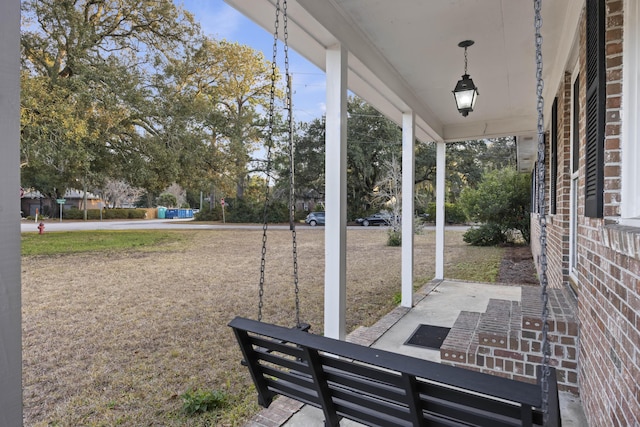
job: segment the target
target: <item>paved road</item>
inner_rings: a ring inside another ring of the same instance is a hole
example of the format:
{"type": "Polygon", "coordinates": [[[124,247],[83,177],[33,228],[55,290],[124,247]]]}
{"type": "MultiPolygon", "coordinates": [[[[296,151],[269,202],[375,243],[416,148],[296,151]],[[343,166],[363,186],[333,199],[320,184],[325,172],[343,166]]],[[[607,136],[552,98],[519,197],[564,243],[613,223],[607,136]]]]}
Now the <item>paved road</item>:
{"type": "MultiPolygon", "coordinates": [[[[195,222],[191,219],[155,219],[151,220],[107,221],[64,221],[62,222],[51,220],[45,222],[45,232],[64,231],[91,230],[122,230],[145,229],[262,229],[262,224],[215,224],[195,222]]],[[[21,223],[21,232],[38,232],[38,223],[31,221],[22,220],[21,223]]],[[[281,225],[269,224],[269,229],[289,229],[288,225],[281,225]]],[[[446,230],[467,230],[468,226],[447,226],[446,230]]],[[[349,226],[349,229],[376,229],[379,227],[373,227],[349,226]]],[[[312,228],[304,224],[300,224],[296,229],[305,228],[312,228]]],[[[434,230],[435,226],[426,226],[425,229],[430,229],[434,230]]],[[[319,230],[323,227],[317,227],[319,230]]]]}
{"type": "MultiPolygon", "coordinates": [[[[110,221],[64,221],[62,222],[50,220],[45,222],[45,232],[64,231],[93,230],[122,230],[145,229],[210,229],[223,228],[246,229],[261,229],[263,225],[249,224],[207,224],[195,222],[191,219],[155,219],[151,220],[110,221]]],[[[21,221],[21,232],[37,231],[38,223],[31,221],[21,221]]],[[[269,228],[288,228],[288,226],[282,225],[269,225],[269,228]]]]}

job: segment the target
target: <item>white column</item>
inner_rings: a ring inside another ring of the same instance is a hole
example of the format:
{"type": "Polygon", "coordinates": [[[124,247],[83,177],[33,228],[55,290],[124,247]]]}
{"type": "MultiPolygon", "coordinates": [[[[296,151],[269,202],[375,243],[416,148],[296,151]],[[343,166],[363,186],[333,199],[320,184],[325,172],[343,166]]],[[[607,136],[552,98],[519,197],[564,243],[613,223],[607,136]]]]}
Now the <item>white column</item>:
{"type": "Polygon", "coordinates": [[[436,165],[436,256],[435,279],[444,279],[444,236],[445,214],[445,170],[446,166],[445,159],[445,149],[446,147],[444,142],[437,142],[436,165]]]}
{"type": "Polygon", "coordinates": [[[21,316],[20,247],[19,192],[20,188],[19,167],[20,162],[19,149],[20,137],[19,133],[20,121],[20,47],[20,0],[5,0],[0,3],[0,79],[0,426],[22,426],[22,399],[21,316]]]}
{"type": "Polygon", "coordinates": [[[414,251],[414,223],[413,219],[414,205],[415,161],[414,140],[415,142],[415,115],[413,112],[403,113],[402,130],[402,227],[401,286],[401,306],[411,308],[413,304],[413,273],[414,251]]]}
{"type": "Polygon", "coordinates": [[[346,180],[347,151],[346,147],[347,101],[347,51],[343,45],[335,45],[326,50],[326,100],[325,197],[326,222],[325,233],[325,267],[324,334],[329,337],[344,340],[346,336],[346,180]]]}

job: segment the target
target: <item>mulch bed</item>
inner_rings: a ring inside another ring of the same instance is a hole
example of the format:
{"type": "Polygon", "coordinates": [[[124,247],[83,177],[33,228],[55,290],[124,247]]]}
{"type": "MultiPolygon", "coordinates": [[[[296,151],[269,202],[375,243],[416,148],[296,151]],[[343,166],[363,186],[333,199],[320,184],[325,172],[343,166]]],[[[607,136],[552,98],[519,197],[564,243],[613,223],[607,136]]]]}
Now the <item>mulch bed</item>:
{"type": "Polygon", "coordinates": [[[538,285],[539,281],[531,252],[530,247],[526,246],[507,246],[506,250],[500,266],[497,282],[506,284],[529,285],[538,285]]]}

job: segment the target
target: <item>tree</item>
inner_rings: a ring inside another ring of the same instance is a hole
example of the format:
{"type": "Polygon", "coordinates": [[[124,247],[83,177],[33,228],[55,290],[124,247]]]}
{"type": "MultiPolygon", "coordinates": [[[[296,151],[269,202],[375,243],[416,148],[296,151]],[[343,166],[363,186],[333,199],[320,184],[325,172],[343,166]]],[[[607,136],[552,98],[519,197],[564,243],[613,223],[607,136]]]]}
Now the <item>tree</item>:
{"type": "MultiPolygon", "coordinates": [[[[401,216],[402,196],[401,190],[402,174],[400,162],[393,156],[391,160],[384,160],[382,167],[383,175],[376,185],[374,192],[374,199],[391,210],[391,217],[389,221],[388,244],[392,246],[399,246],[401,242],[401,225],[400,220],[401,216]]],[[[405,214],[405,220],[413,220],[413,212],[405,214]]]]}
{"type": "Polygon", "coordinates": [[[101,190],[101,197],[113,208],[120,207],[124,202],[128,205],[134,205],[137,200],[144,194],[144,190],[140,188],[136,188],[121,180],[107,180],[101,190]]]}
{"type": "MultiPolygon", "coordinates": [[[[163,121],[162,129],[181,129],[173,133],[180,135],[190,132],[189,140],[182,140],[181,145],[188,144],[191,148],[180,153],[198,167],[190,170],[199,172],[195,175],[183,175],[180,183],[187,188],[207,189],[212,185],[221,193],[229,197],[242,198],[247,187],[247,177],[252,173],[263,169],[262,164],[251,156],[262,147],[265,139],[266,114],[270,105],[271,83],[271,65],[260,52],[240,44],[201,38],[198,43],[185,50],[184,56],[167,60],[157,87],[167,101],[156,113],[163,121]],[[163,115],[164,110],[172,113],[163,115]]],[[[279,98],[283,92],[277,87],[274,95],[279,98]]],[[[280,76],[276,73],[276,85],[280,76]]]]}
{"type": "Polygon", "coordinates": [[[177,205],[177,199],[175,195],[168,193],[163,193],[158,197],[157,204],[160,206],[172,207],[176,207],[177,205]]]}
{"type": "Polygon", "coordinates": [[[527,244],[530,240],[530,180],[528,175],[519,173],[512,167],[500,169],[496,169],[485,173],[482,180],[476,189],[468,187],[463,190],[460,198],[460,202],[471,220],[484,223],[479,229],[472,229],[465,233],[464,240],[470,243],[482,245],[512,242],[516,239],[511,232],[516,229],[527,244]]]}
{"type": "Polygon", "coordinates": [[[395,155],[400,157],[401,147],[401,130],[395,123],[385,117],[372,107],[359,98],[351,97],[347,105],[349,119],[347,129],[347,199],[349,216],[355,218],[372,209],[381,208],[372,197],[372,192],[380,179],[384,176],[383,167],[384,160],[390,160],[395,155]]]}
{"type": "Polygon", "coordinates": [[[190,15],[176,8],[172,2],[159,2],[148,0],[117,0],[103,1],[81,0],[27,0],[22,3],[23,14],[22,51],[22,113],[21,164],[23,168],[23,185],[37,188],[50,195],[63,193],[65,188],[91,184],[98,187],[105,177],[132,176],[140,181],[150,174],[146,166],[159,164],[162,159],[147,138],[152,132],[147,113],[154,104],[154,95],[148,83],[152,60],[180,50],[199,29],[190,15]]]}

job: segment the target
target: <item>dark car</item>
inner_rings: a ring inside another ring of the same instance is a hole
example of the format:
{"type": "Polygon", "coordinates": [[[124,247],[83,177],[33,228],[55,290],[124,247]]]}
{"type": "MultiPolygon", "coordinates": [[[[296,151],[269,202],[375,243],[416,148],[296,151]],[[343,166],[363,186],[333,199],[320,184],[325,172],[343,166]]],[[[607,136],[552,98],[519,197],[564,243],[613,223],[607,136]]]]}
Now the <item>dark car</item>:
{"type": "Polygon", "coordinates": [[[390,225],[392,218],[392,214],[387,212],[380,212],[375,214],[368,216],[364,218],[360,218],[356,219],[356,223],[357,223],[363,226],[378,225],[390,225]]]}
{"type": "Polygon", "coordinates": [[[309,224],[310,226],[323,225],[325,224],[325,212],[310,212],[305,219],[305,223],[309,224]]]}

